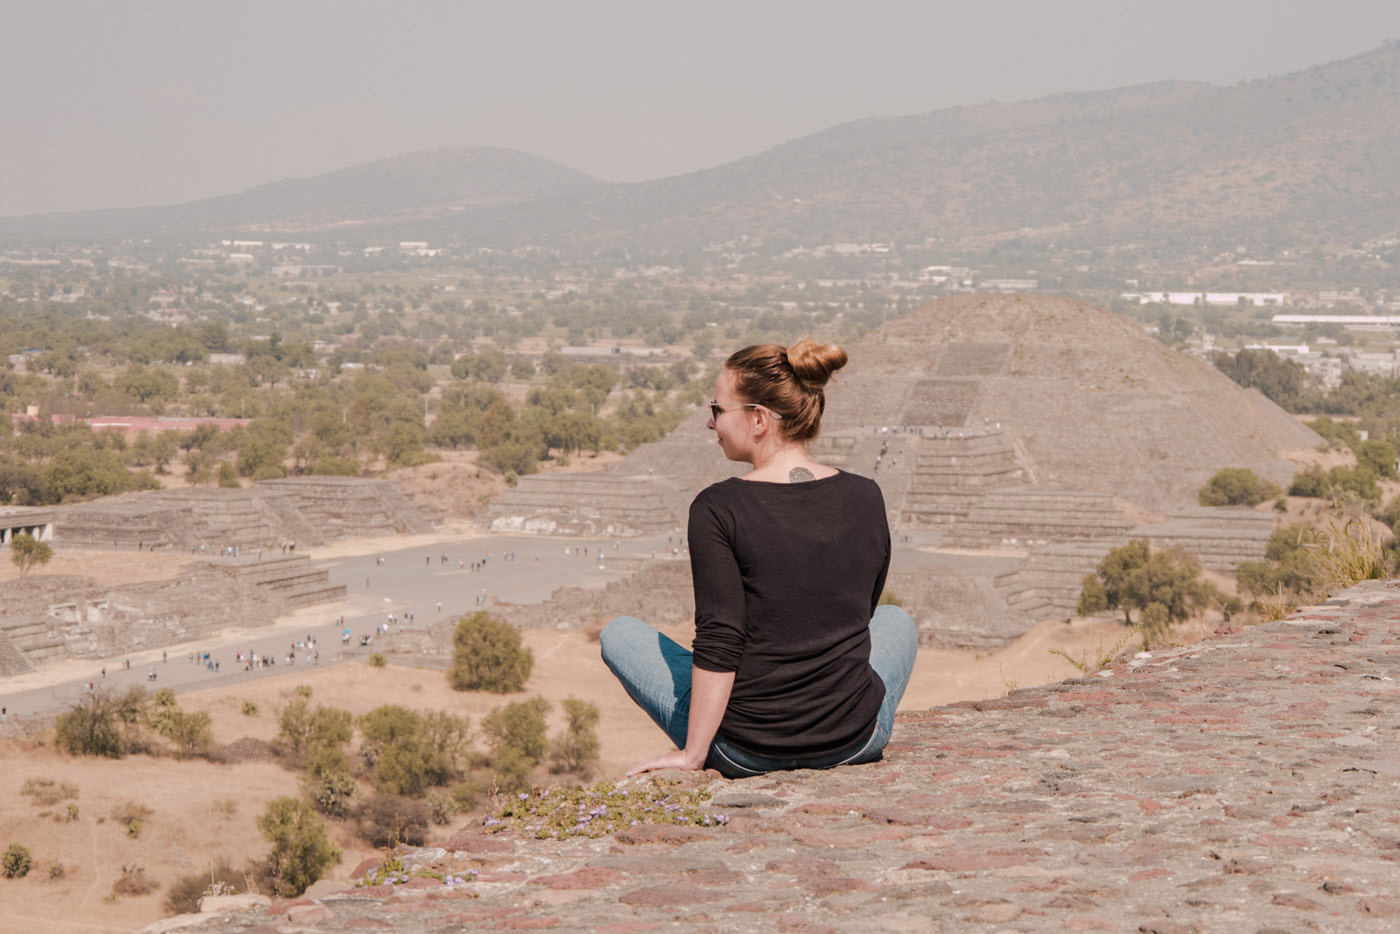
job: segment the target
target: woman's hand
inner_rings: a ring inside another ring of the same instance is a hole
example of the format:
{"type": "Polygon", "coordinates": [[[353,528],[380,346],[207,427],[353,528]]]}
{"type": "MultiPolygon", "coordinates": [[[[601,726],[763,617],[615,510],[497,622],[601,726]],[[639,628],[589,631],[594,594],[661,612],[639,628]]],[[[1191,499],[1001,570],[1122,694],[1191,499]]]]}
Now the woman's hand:
{"type": "Polygon", "coordinates": [[[704,765],[703,759],[697,762],[683,750],[675,750],[640,763],[632,768],[626,773],[628,777],[648,772],[674,768],[695,771],[702,769],[704,765]]]}

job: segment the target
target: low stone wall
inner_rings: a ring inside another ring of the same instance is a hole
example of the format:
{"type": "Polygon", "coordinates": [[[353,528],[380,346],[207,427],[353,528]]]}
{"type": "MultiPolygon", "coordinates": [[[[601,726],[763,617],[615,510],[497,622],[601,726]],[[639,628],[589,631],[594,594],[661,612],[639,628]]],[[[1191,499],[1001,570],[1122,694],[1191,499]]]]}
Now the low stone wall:
{"type": "Polygon", "coordinates": [[[881,763],[726,781],[709,774],[671,774],[713,792],[709,810],[728,819],[725,826],[642,824],[603,837],[538,840],[476,828],[405,855],[404,863],[472,880],[458,886],[419,876],[406,884],[354,888],[344,882],[320,882],[304,898],[233,913],[185,916],[151,926],[148,931],[241,932],[284,930],[333,933],[362,927],[404,934],[445,930],[918,932],[1099,930],[1148,932],[1391,931],[1400,923],[1394,802],[1400,789],[1400,686],[1400,590],[1395,582],[1370,582],[1280,622],[1221,633],[1199,644],[1127,660],[1095,676],[901,717],[881,763]]]}

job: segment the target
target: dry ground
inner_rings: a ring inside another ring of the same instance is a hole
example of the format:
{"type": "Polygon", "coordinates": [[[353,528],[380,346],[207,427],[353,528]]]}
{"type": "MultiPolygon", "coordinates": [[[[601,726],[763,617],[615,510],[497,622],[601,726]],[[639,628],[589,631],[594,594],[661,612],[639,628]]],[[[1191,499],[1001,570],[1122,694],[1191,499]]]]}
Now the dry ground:
{"type": "MultiPolygon", "coordinates": [[[[274,763],[257,762],[223,765],[138,756],[116,761],[73,758],[19,741],[0,741],[0,847],[17,840],[30,847],[36,867],[24,880],[0,880],[0,907],[8,921],[30,932],[130,932],[162,916],[165,890],[172,882],[222,856],[238,867],[267,851],[253,823],[272,797],[298,793],[297,776],[274,763]],[[47,778],[77,786],[78,820],[55,820],[65,806],[39,807],[18,792],[28,778],[47,778]],[[107,899],[124,866],[139,865],[161,888],[148,896],[107,899]],[[150,807],[153,813],[134,840],[108,815],[127,800],[150,807]],[[68,870],[62,879],[49,879],[49,866],[57,860],[68,870]]],[[[537,694],[552,702],[551,733],[560,728],[559,701],[571,695],[593,701],[601,710],[602,778],[617,778],[630,765],[668,747],[660,732],[635,708],[598,658],[596,642],[588,633],[532,630],[523,633],[537,660],[525,693],[507,696],[452,692],[443,672],[398,665],[377,669],[362,663],[347,663],[180,695],[181,707],[210,712],[217,742],[225,744],[245,736],[270,740],[277,733],[277,712],[302,684],[312,688],[311,701],[362,713],[387,702],[419,709],[447,709],[467,716],[474,722],[499,703],[537,694]],[[241,713],[245,700],[258,705],[256,716],[241,713]]],[[[918,709],[954,700],[996,697],[1012,688],[1058,680],[1077,673],[1064,659],[1048,654],[1050,648],[1064,648],[1076,657],[1109,648],[1122,632],[1116,623],[1099,620],[1043,624],[1001,651],[986,654],[922,649],[903,708],[918,709]]],[[[331,876],[342,879],[372,850],[341,827],[332,832],[346,854],[331,876]]],[[[680,641],[688,641],[687,625],[669,632],[680,641]]]]}

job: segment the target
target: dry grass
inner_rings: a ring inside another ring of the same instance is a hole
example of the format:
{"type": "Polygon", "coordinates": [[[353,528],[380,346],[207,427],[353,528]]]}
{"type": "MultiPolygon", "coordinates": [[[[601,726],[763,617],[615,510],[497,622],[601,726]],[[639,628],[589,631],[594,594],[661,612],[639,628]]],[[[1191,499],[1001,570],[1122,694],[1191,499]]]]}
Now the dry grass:
{"type": "Polygon", "coordinates": [[[1353,586],[1361,581],[1387,577],[1389,569],[1384,554],[1382,535],[1365,516],[1353,515],[1345,517],[1331,517],[1320,531],[1318,543],[1306,545],[1324,592],[1330,594],[1353,586]]]}

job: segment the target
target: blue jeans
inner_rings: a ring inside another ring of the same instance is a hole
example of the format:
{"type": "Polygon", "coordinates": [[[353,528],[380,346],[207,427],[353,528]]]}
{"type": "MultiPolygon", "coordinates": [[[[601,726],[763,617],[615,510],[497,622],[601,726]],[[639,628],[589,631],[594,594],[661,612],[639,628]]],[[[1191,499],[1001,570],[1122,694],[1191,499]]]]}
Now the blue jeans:
{"type": "MultiPolygon", "coordinates": [[[[874,729],[863,744],[822,758],[797,760],[772,759],[751,754],[718,737],[709,750],[705,767],[717,769],[727,778],[753,776],[776,770],[824,768],[878,760],[891,735],[895,713],[911,674],[917,650],[916,626],[904,609],[891,605],[878,606],[870,624],[871,648],[870,664],[885,685],[885,698],[878,712],[874,729]]],[[[600,636],[602,658],[633,699],[679,748],[684,748],[687,737],[692,669],[692,653],[644,622],[632,617],[618,617],[607,625],[600,636]]]]}

